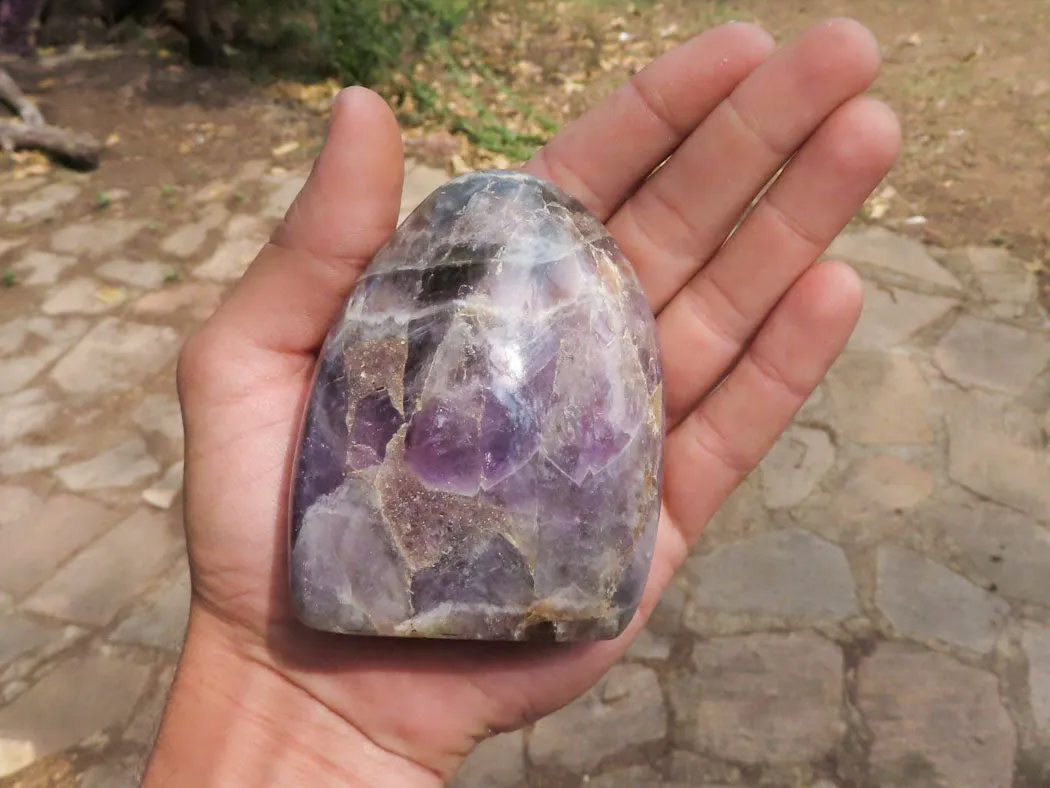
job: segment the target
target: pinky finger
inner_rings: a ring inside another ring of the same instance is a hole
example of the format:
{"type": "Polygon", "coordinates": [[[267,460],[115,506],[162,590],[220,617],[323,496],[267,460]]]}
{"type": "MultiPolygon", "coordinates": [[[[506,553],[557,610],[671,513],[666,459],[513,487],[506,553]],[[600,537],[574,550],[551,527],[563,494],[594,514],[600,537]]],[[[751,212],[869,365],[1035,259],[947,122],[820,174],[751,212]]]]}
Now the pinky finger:
{"type": "Polygon", "coordinates": [[[796,282],[773,311],[742,358],[723,383],[668,435],[665,451],[664,499],[666,510],[688,544],[695,540],[706,522],[738,484],[758,465],[814,390],[843,349],[860,315],[863,293],[857,273],[843,263],[827,262],[814,266],[796,282]]]}

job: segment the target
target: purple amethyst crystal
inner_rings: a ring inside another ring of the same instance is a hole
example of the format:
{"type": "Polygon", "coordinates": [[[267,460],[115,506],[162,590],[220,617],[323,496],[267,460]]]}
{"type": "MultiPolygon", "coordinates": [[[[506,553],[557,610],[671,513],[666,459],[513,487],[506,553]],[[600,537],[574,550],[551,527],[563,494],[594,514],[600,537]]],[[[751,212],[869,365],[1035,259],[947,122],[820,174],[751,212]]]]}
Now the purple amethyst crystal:
{"type": "Polygon", "coordinates": [[[346,633],[495,640],[585,640],[614,637],[623,630],[637,608],[652,557],[659,511],[663,402],[654,320],[632,270],[604,228],[578,202],[551,184],[516,171],[467,174],[438,189],[406,220],[365,271],[323,348],[303,424],[291,500],[290,586],[297,616],[314,629],[346,633]]]}

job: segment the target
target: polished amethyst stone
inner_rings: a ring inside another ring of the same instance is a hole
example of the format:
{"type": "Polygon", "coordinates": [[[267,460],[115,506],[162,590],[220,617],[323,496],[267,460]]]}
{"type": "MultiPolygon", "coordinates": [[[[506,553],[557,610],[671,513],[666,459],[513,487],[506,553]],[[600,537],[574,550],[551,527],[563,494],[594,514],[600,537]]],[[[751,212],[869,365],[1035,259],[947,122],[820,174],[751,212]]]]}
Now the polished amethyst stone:
{"type": "Polygon", "coordinates": [[[652,557],[659,511],[663,402],[654,319],[632,270],[602,225],[575,200],[551,184],[518,172],[492,171],[461,176],[435,191],[405,222],[369,265],[324,344],[302,429],[291,497],[291,592],[297,616],[314,629],[348,633],[495,640],[584,640],[615,637],[637,609],[652,557]]]}

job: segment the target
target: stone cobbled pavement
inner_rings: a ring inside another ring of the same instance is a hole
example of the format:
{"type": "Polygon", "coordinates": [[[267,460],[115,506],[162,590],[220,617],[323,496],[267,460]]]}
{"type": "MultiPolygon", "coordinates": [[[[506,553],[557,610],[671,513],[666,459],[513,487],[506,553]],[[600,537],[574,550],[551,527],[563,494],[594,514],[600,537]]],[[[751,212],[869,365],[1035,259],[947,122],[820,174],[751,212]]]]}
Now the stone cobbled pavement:
{"type": "MultiPolygon", "coordinates": [[[[526,730],[484,743],[453,782],[457,788],[682,788],[686,786],[798,786],[805,788],[1046,788],[1050,779],[1050,323],[1037,303],[1035,281],[1022,262],[999,248],[934,249],[881,228],[844,232],[831,253],[856,265],[865,278],[866,311],[848,350],[767,460],[720,512],[626,658],[584,698],[526,730]]],[[[16,786],[47,770],[53,785],[111,788],[136,785],[170,683],[187,613],[188,577],[180,519],[182,428],[173,383],[174,360],[184,335],[216,306],[296,194],[305,176],[252,160],[235,179],[208,185],[190,197],[194,221],[170,227],[159,217],[137,215],[135,194],[109,194],[112,204],[99,211],[76,178],[59,172],[0,184],[0,267],[13,269],[18,284],[0,294],[0,720],[0,786],[16,786]]],[[[407,177],[406,210],[445,179],[443,173],[418,165],[407,177]]]]}

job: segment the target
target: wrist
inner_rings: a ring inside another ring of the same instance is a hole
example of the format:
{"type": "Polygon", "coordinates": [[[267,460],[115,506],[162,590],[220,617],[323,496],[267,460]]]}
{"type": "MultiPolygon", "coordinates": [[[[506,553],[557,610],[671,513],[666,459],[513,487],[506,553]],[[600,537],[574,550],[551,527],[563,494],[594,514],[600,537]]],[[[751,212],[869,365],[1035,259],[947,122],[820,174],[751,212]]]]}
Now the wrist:
{"type": "Polygon", "coordinates": [[[156,743],[142,784],[144,788],[188,786],[226,788],[306,785],[363,788],[439,788],[443,783],[434,773],[380,747],[316,699],[243,651],[229,627],[198,606],[194,606],[182,655],[156,743]]]}

